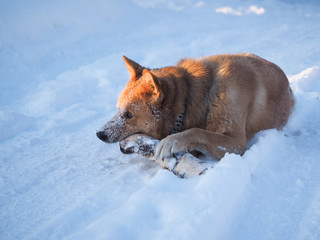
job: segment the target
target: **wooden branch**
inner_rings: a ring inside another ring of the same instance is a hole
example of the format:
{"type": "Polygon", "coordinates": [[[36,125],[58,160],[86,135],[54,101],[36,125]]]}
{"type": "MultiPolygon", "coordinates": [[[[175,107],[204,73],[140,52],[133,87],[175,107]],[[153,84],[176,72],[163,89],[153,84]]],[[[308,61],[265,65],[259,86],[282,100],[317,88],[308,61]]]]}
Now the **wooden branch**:
{"type": "Polygon", "coordinates": [[[178,156],[167,158],[162,161],[159,161],[153,158],[156,146],[159,142],[159,140],[153,139],[145,135],[140,134],[136,134],[129,137],[125,139],[120,142],[120,148],[123,153],[135,153],[139,154],[148,159],[158,163],[164,168],[167,169],[182,178],[186,178],[198,176],[202,174],[209,168],[213,167],[216,163],[216,161],[212,160],[199,159],[189,153],[185,153],[178,156]]]}

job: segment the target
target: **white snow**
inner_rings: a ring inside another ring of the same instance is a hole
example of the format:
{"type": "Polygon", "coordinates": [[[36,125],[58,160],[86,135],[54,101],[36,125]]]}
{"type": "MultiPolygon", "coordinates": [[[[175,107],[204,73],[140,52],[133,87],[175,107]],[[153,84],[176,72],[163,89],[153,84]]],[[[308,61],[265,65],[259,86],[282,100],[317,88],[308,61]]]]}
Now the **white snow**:
{"type": "Polygon", "coordinates": [[[233,8],[229,6],[218,8],[216,10],[217,13],[227,14],[231,15],[242,16],[246,14],[250,14],[253,13],[257,15],[261,15],[265,13],[265,9],[261,7],[260,8],[255,5],[251,5],[253,6],[249,6],[246,10],[246,8],[241,7],[238,9],[233,9],[233,8]]]}
{"type": "Polygon", "coordinates": [[[158,0],[64,1],[13,1],[3,0],[0,9],[0,239],[238,239],[320,239],[320,36],[320,6],[317,0],[298,1],[283,0],[255,1],[158,0]],[[96,131],[117,112],[116,105],[118,95],[128,80],[128,74],[121,55],[125,55],[148,67],[154,68],[174,64],[184,57],[198,57],[215,54],[251,52],[278,64],[289,77],[296,99],[296,106],[288,124],[282,131],[270,130],[259,133],[250,144],[250,148],[243,156],[228,154],[202,176],[190,179],[181,179],[150,161],[134,155],[122,155],[117,144],[104,144],[95,135],[96,131]]]}

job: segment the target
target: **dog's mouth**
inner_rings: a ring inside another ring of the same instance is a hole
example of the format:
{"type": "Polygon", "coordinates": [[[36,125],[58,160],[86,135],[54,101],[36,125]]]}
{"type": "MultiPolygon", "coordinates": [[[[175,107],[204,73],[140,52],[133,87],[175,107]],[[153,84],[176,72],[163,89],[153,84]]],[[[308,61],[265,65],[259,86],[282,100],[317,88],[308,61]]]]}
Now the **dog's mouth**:
{"type": "Polygon", "coordinates": [[[135,135],[144,136],[148,136],[145,132],[141,131],[134,132],[132,133],[128,133],[124,135],[123,135],[118,139],[112,139],[112,137],[108,136],[105,131],[98,131],[96,134],[98,138],[104,142],[109,143],[114,143],[119,142],[120,151],[125,154],[129,154],[137,152],[137,148],[139,147],[136,142],[131,139],[133,139],[135,138],[129,139],[130,137],[135,135]]]}
{"type": "Polygon", "coordinates": [[[114,137],[114,135],[113,134],[109,134],[102,130],[103,131],[98,131],[96,132],[96,136],[102,141],[108,143],[113,143],[120,142],[129,137],[136,134],[143,134],[147,135],[144,132],[140,131],[132,133],[128,133],[124,135],[119,137],[119,138],[114,137]]]}
{"type": "Polygon", "coordinates": [[[129,133],[124,136],[120,138],[119,139],[117,142],[120,142],[134,135],[148,135],[142,131],[138,131],[138,132],[129,133]]]}

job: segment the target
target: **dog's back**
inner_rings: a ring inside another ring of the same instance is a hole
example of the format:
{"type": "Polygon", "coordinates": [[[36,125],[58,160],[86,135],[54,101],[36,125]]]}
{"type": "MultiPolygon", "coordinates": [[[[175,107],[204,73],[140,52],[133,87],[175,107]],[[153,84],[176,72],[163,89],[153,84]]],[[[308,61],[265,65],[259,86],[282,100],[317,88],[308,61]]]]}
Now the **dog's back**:
{"type": "MultiPolygon", "coordinates": [[[[206,130],[229,135],[240,134],[239,131],[245,131],[245,135],[248,141],[255,133],[265,129],[275,128],[280,129],[286,124],[294,104],[294,100],[287,77],[279,67],[253,54],[239,54],[235,55],[219,55],[198,59],[199,60],[185,59],[178,63],[178,66],[187,70],[192,77],[192,81],[197,82],[205,80],[207,84],[201,83],[204,87],[203,91],[209,88],[206,99],[206,104],[208,109],[206,115],[206,130]],[[235,127],[238,129],[235,134],[235,127]]],[[[199,94],[188,94],[191,96],[196,96],[199,94]]],[[[193,100],[196,102],[204,102],[202,101],[193,100]]]]}

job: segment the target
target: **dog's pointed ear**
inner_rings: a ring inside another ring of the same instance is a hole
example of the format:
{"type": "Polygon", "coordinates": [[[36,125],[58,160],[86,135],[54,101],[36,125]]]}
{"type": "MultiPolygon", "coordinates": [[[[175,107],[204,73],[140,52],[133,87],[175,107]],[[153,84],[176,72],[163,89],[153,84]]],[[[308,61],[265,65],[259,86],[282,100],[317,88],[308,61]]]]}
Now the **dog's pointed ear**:
{"type": "Polygon", "coordinates": [[[142,77],[146,84],[150,87],[151,87],[152,91],[152,95],[156,97],[156,98],[160,98],[162,96],[161,93],[160,83],[156,77],[147,69],[144,69],[142,73],[142,77]]]}
{"type": "Polygon", "coordinates": [[[134,80],[138,79],[141,76],[143,69],[144,68],[137,63],[123,55],[122,54],[123,60],[124,58],[125,63],[130,75],[130,79],[134,79],[134,80]]]}

